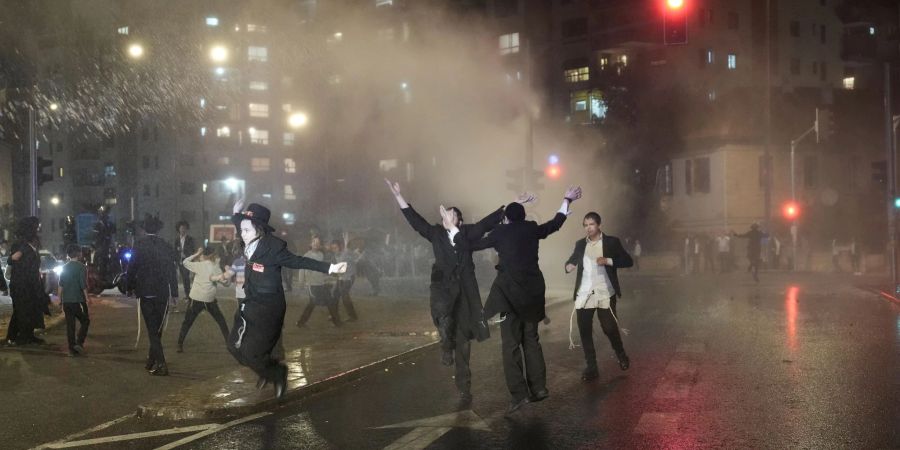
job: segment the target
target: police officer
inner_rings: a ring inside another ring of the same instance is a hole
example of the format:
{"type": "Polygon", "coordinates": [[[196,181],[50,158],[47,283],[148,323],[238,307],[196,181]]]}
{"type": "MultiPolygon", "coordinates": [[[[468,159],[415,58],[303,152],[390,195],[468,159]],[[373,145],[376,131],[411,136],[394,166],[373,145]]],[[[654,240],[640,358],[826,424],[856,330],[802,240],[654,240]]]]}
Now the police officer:
{"type": "MultiPolygon", "coordinates": [[[[260,376],[258,387],[270,382],[274,385],[276,398],[282,398],[287,388],[287,367],[281,362],[273,358],[272,351],[281,336],[286,306],[281,272],[283,268],[312,270],[329,274],[346,272],[347,263],[331,264],[295,255],[288,251],[285,242],[272,234],[275,230],[269,224],[270,210],[264,206],[253,203],[243,210],[243,199],[235,203],[233,220],[244,244],[244,254],[246,261],[244,290],[246,295],[236,312],[228,343],[229,350],[239,363],[250,368],[260,376]]],[[[226,272],[226,278],[233,275],[226,272]]]]}

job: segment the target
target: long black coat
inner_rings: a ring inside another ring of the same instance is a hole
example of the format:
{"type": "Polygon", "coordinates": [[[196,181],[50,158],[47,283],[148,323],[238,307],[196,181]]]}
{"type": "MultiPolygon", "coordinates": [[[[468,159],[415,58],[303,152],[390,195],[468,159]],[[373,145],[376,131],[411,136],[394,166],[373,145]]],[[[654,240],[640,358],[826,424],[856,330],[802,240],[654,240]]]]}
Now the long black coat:
{"type": "Polygon", "coordinates": [[[493,284],[484,308],[484,317],[489,318],[501,312],[513,312],[524,321],[537,322],[545,318],[545,281],[538,264],[539,241],[560,229],[566,219],[566,215],[558,212],[552,220],[540,225],[532,221],[519,221],[498,226],[492,233],[471,245],[473,250],[493,248],[498,251],[499,257],[498,274],[493,284]]]}
{"type": "Polygon", "coordinates": [[[455,247],[450,241],[449,235],[442,225],[429,223],[410,206],[401,210],[404,216],[414,230],[431,243],[435,257],[435,262],[432,268],[430,291],[431,296],[430,300],[432,316],[436,325],[439,318],[455,314],[457,325],[468,339],[476,339],[481,342],[489,337],[489,331],[483,319],[481,298],[475,273],[471,244],[481,238],[499,224],[503,215],[503,207],[474,224],[463,224],[459,229],[455,247]],[[456,302],[457,298],[462,299],[457,306],[456,302]]]}
{"type": "Polygon", "coordinates": [[[10,257],[7,262],[11,267],[11,271],[9,287],[15,315],[21,329],[27,329],[44,328],[44,312],[49,313],[47,306],[47,296],[43,288],[40,273],[40,258],[38,252],[28,243],[20,241],[14,244],[10,251],[11,256],[21,251],[22,255],[17,262],[10,257]]]}
{"type": "MultiPolygon", "coordinates": [[[[633,263],[632,257],[628,253],[622,245],[620,239],[616,237],[603,234],[602,237],[603,253],[605,258],[610,258],[613,262],[612,266],[604,266],[613,288],[617,297],[622,297],[618,276],[617,269],[632,267],[633,263]]],[[[568,264],[577,265],[577,271],[575,289],[573,296],[574,299],[581,284],[583,276],[583,261],[587,243],[587,238],[577,240],[572,254],[566,262],[568,264]]]]}
{"type": "Polygon", "coordinates": [[[246,295],[245,302],[274,300],[284,302],[284,295],[281,272],[283,268],[312,270],[328,274],[330,267],[330,263],[316,260],[293,254],[287,249],[286,242],[270,234],[266,234],[261,237],[258,245],[246,263],[244,288],[246,295]]]}
{"type": "Polygon", "coordinates": [[[127,274],[127,281],[128,290],[134,292],[138,297],[145,298],[153,297],[160,299],[166,299],[178,296],[178,285],[176,273],[176,261],[180,262],[174,249],[162,239],[155,235],[148,235],[137,240],[132,252],[133,256],[127,274]]]}

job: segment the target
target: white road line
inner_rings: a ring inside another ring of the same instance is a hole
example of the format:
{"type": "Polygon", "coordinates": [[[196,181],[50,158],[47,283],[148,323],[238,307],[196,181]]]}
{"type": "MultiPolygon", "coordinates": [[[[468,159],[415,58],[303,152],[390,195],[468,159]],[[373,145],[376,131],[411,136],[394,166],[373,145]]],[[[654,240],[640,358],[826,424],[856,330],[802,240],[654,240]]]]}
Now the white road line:
{"type": "Polygon", "coordinates": [[[177,427],[169,429],[160,430],[105,437],[59,443],[48,445],[47,448],[55,449],[76,447],[134,440],[167,435],[191,433],[216,428],[219,424],[206,424],[186,427],[177,427]]]}
{"type": "Polygon", "coordinates": [[[157,448],[156,450],[170,450],[178,447],[224,430],[230,427],[238,425],[263,417],[273,414],[270,412],[262,412],[231,421],[200,432],[182,439],[157,448]]]}
{"type": "Polygon", "coordinates": [[[45,449],[52,445],[64,442],[84,436],[91,433],[100,431],[115,425],[131,418],[135,417],[134,414],[129,414],[85,430],[71,434],[59,440],[34,447],[29,450],[36,450],[45,449]]]}
{"type": "Polygon", "coordinates": [[[383,449],[386,450],[421,450],[426,448],[435,441],[445,434],[452,430],[452,427],[422,427],[414,429],[391,444],[383,449]]]}

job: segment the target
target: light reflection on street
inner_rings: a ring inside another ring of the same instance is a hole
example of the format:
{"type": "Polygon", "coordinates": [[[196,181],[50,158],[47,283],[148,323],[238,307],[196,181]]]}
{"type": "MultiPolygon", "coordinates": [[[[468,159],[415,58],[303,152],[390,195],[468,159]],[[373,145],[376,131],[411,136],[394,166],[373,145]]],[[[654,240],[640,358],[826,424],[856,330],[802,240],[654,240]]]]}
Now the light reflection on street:
{"type": "Polygon", "coordinates": [[[789,286],[787,290],[785,300],[786,323],[787,345],[792,352],[797,350],[797,330],[796,326],[798,307],[798,302],[799,286],[789,286]]]}

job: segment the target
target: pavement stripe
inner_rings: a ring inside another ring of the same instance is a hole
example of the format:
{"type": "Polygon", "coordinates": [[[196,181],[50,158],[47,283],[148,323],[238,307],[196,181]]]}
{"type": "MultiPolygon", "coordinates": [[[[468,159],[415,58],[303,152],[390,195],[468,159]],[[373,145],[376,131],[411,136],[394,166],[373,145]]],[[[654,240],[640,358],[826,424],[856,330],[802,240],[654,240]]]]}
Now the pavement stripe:
{"type": "Polygon", "coordinates": [[[426,448],[432,443],[451,430],[453,427],[422,427],[417,428],[403,436],[385,448],[385,450],[421,450],[426,448]]]}
{"type": "Polygon", "coordinates": [[[169,429],[159,430],[148,432],[135,433],[82,440],[58,443],[47,446],[47,448],[68,448],[84,446],[95,445],[134,440],[176,434],[182,434],[208,430],[217,427],[219,424],[206,424],[186,427],[177,427],[169,429]]]}
{"type": "Polygon", "coordinates": [[[98,425],[89,429],[71,434],[59,440],[49,443],[40,445],[29,450],[38,450],[47,448],[51,445],[64,442],[84,436],[88,434],[100,431],[134,417],[134,414],[129,414],[98,425]]]}
{"type": "Polygon", "coordinates": [[[185,444],[192,442],[219,432],[231,427],[261,418],[273,414],[270,412],[262,412],[231,421],[200,432],[182,439],[157,448],[156,450],[170,450],[185,444]]]}

